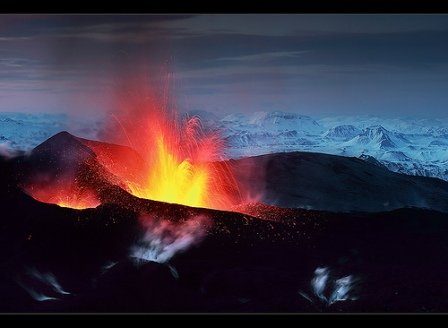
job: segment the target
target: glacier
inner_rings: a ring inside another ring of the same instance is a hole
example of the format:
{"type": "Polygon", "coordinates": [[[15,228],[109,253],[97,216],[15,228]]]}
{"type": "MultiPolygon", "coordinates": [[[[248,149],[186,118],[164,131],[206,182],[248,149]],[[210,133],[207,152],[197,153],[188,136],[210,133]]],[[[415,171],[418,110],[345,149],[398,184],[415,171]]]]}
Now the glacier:
{"type": "MultiPolygon", "coordinates": [[[[392,171],[405,174],[438,178],[448,181],[448,119],[436,119],[405,117],[401,118],[389,118],[370,115],[348,116],[337,116],[314,118],[305,115],[276,111],[272,112],[258,112],[247,115],[240,113],[235,113],[211,120],[212,115],[208,114],[203,122],[205,128],[220,132],[227,143],[228,148],[226,154],[228,158],[238,158],[278,152],[301,151],[319,152],[329,154],[353,157],[376,162],[392,171]]],[[[201,113],[192,112],[186,115],[196,115],[201,117],[201,113]]]]}
{"type": "MultiPolygon", "coordinates": [[[[385,167],[392,171],[406,174],[438,178],[448,181],[448,119],[438,119],[407,117],[391,118],[368,115],[313,117],[296,113],[278,111],[266,112],[255,112],[250,114],[236,113],[214,113],[202,110],[184,112],[183,117],[199,117],[205,130],[215,131],[221,134],[227,145],[223,159],[245,157],[279,152],[300,151],[317,152],[359,158],[385,167]]],[[[90,139],[98,139],[104,122],[104,117],[89,118],[73,117],[66,114],[44,113],[10,113],[2,112],[0,116],[0,153],[5,154],[12,151],[28,151],[60,131],[68,131],[75,135],[90,139]]]]}

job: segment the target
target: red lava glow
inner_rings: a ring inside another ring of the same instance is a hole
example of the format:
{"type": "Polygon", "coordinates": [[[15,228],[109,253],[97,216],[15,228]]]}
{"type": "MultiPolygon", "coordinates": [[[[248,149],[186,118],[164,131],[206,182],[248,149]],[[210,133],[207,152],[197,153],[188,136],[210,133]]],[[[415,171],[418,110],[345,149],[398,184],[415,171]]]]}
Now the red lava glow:
{"type": "Polygon", "coordinates": [[[105,168],[119,178],[127,191],[137,197],[170,203],[182,204],[188,206],[218,209],[230,209],[234,204],[239,202],[240,195],[238,186],[228,166],[214,164],[222,158],[224,143],[218,132],[203,131],[199,117],[181,117],[170,103],[171,97],[166,94],[167,88],[150,88],[141,80],[127,85],[129,92],[123,92],[123,96],[117,100],[118,107],[110,117],[109,125],[103,137],[111,142],[128,146],[136,152],[129,157],[136,158],[124,166],[122,159],[112,160],[113,155],[107,151],[100,150],[101,155],[97,158],[105,168]],[[161,90],[166,93],[158,95],[153,90],[161,90]]]}
{"type": "Polygon", "coordinates": [[[60,184],[58,185],[53,185],[45,187],[43,186],[32,186],[27,190],[32,196],[35,199],[39,201],[51,204],[55,204],[61,207],[65,207],[69,208],[78,209],[95,208],[101,204],[94,192],[88,189],[80,188],[80,187],[68,184],[64,185],[60,184]]]}
{"type": "Polygon", "coordinates": [[[105,167],[120,178],[126,185],[129,192],[138,197],[148,199],[197,207],[220,209],[230,209],[239,194],[238,188],[228,167],[221,165],[217,166],[213,163],[220,158],[224,144],[217,133],[207,133],[202,130],[200,120],[196,117],[180,119],[177,113],[153,102],[148,102],[142,105],[147,109],[138,116],[129,121],[129,117],[115,117],[128,144],[139,153],[142,163],[133,170],[129,166],[123,167],[116,167],[109,157],[105,156],[98,158],[105,167]]]}
{"type": "MultiPolygon", "coordinates": [[[[159,96],[151,92],[141,81],[130,88],[133,92],[127,92],[124,98],[117,101],[118,109],[110,117],[109,125],[102,134],[102,138],[114,144],[79,139],[82,143],[95,153],[97,162],[116,178],[116,181],[107,180],[121,187],[133,195],[141,198],[196,207],[231,210],[232,206],[240,202],[241,194],[228,164],[216,163],[222,159],[224,143],[218,132],[203,131],[199,117],[182,117],[169,104],[169,98],[166,94],[159,96]]],[[[61,188],[50,190],[39,190],[35,188],[32,192],[33,197],[39,200],[68,207],[77,208],[93,207],[98,205],[93,193],[69,188],[61,188]]]]}

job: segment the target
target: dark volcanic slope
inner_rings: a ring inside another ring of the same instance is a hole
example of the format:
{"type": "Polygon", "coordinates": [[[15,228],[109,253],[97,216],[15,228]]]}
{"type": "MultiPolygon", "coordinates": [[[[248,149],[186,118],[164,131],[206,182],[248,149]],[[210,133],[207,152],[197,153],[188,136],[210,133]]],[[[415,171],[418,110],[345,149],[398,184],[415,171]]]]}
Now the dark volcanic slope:
{"type": "Polygon", "coordinates": [[[0,159],[0,207],[2,211],[0,223],[0,312],[320,312],[377,312],[448,311],[448,214],[425,210],[405,209],[385,213],[365,214],[336,214],[298,209],[280,210],[277,221],[273,222],[240,214],[199,209],[138,199],[117,188],[119,202],[101,205],[94,209],[76,210],[38,202],[26,195],[16,186],[14,162],[0,159]],[[131,256],[133,246],[139,244],[146,230],[138,220],[140,211],[174,221],[203,215],[210,219],[199,242],[179,250],[168,262],[136,261],[131,256]]]}
{"type": "Polygon", "coordinates": [[[253,193],[261,196],[261,201],[273,205],[284,207],[300,207],[321,210],[350,212],[355,211],[377,212],[406,207],[414,207],[429,208],[448,213],[448,183],[439,179],[404,175],[392,172],[384,168],[353,157],[345,157],[318,153],[292,152],[265,155],[230,161],[238,181],[244,186],[251,186],[253,193]]]}
{"type": "MultiPolygon", "coordinates": [[[[264,155],[229,161],[242,190],[250,189],[252,197],[267,204],[295,208],[307,208],[319,210],[343,212],[378,212],[407,207],[416,207],[432,209],[448,213],[448,182],[432,178],[409,176],[392,172],[383,167],[355,158],[315,153],[294,152],[264,155]]],[[[65,131],[54,136],[33,150],[30,157],[24,158],[21,164],[22,181],[27,181],[30,177],[42,184],[54,181],[58,182],[62,177],[72,179],[87,169],[93,171],[78,180],[90,182],[99,176],[95,173],[100,171],[100,180],[106,179],[113,184],[120,185],[120,177],[134,176],[137,180],[141,180],[144,164],[143,160],[135,151],[128,147],[92,141],[75,137],[65,131]],[[45,173],[44,175],[35,172],[45,173]]]]}
{"type": "Polygon", "coordinates": [[[30,154],[24,158],[24,164],[19,172],[24,180],[32,176],[45,181],[51,181],[66,177],[73,178],[80,169],[85,164],[95,158],[95,154],[91,149],[84,145],[73,136],[67,132],[62,132],[53,136],[32,150],[30,154]]]}
{"type": "Polygon", "coordinates": [[[116,168],[121,168],[124,172],[126,169],[133,172],[143,165],[143,161],[137,153],[128,147],[92,141],[76,137],[67,132],[60,132],[47,140],[35,148],[26,156],[17,159],[18,165],[17,169],[22,183],[32,182],[47,183],[57,183],[60,179],[69,180],[76,180],[88,167],[97,171],[106,178],[118,184],[116,168]],[[104,165],[108,165],[109,170],[105,170],[104,165]]]}
{"type": "MultiPolygon", "coordinates": [[[[187,207],[136,198],[114,184],[114,176],[100,165],[107,159],[115,163],[129,158],[109,156],[106,152],[116,150],[113,145],[90,144],[66,133],[60,133],[37,148],[28,156],[7,160],[0,158],[0,312],[347,312],[448,311],[448,214],[413,208],[396,210],[391,212],[345,214],[254,205],[258,218],[243,214],[187,207]],[[38,202],[24,193],[17,185],[39,173],[43,173],[42,183],[49,184],[63,177],[75,177],[78,182],[95,190],[102,204],[94,209],[76,210],[38,202]],[[145,259],[135,259],[135,247],[141,247],[151,255],[145,259]],[[165,261],[161,256],[167,251],[173,252],[165,261]]],[[[429,206],[445,210],[447,184],[439,180],[404,176],[356,159],[309,153],[291,153],[260,156],[233,162],[238,181],[251,184],[271,204],[312,206],[325,209],[378,211],[382,208],[406,206],[429,206]]],[[[130,150],[119,147],[121,152],[138,161],[138,157],[130,150]]]]}

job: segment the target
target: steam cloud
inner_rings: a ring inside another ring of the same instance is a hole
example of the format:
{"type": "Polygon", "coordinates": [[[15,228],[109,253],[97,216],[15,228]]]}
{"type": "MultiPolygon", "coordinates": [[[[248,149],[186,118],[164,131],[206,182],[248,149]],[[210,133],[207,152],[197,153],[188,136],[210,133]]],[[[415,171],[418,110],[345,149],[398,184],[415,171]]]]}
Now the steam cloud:
{"type": "Polygon", "coordinates": [[[0,146],[0,155],[1,157],[10,158],[14,157],[18,155],[18,152],[10,147],[9,143],[1,143],[0,146]]]}
{"type": "Polygon", "coordinates": [[[33,299],[40,302],[54,300],[58,300],[57,295],[68,295],[72,294],[64,290],[57,280],[55,276],[51,272],[45,273],[40,273],[37,269],[33,268],[28,270],[28,277],[32,279],[28,283],[34,287],[27,286],[23,281],[18,281],[19,285],[26,290],[33,299]],[[48,293],[54,294],[54,296],[48,296],[43,293],[36,290],[37,289],[46,290],[47,294],[48,293]]]}
{"type": "Polygon", "coordinates": [[[195,216],[181,223],[174,223],[167,220],[158,220],[146,215],[142,219],[146,231],[144,237],[131,250],[131,257],[138,260],[151,261],[160,263],[164,263],[170,260],[173,256],[179,252],[185,251],[193,245],[201,241],[206,233],[206,228],[209,223],[209,219],[204,216],[195,216]]]}
{"type": "MultiPolygon", "coordinates": [[[[317,267],[314,272],[314,277],[311,281],[311,289],[315,296],[326,305],[331,305],[339,301],[356,300],[357,298],[351,294],[356,280],[352,275],[345,276],[338,279],[332,278],[328,267],[317,267]]],[[[299,294],[314,304],[313,298],[304,293],[299,291],[299,294]]]]}

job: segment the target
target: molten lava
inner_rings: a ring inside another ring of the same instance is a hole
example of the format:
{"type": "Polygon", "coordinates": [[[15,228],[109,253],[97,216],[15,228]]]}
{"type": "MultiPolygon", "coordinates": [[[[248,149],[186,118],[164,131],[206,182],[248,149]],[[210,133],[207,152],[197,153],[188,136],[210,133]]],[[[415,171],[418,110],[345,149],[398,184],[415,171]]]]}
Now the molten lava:
{"type": "Polygon", "coordinates": [[[76,198],[68,196],[66,198],[60,197],[56,204],[57,205],[61,207],[64,207],[76,209],[79,209],[94,208],[101,204],[100,203],[94,199],[90,199],[85,197],[80,198],[76,198]]]}
{"type": "Polygon", "coordinates": [[[165,142],[163,135],[157,138],[155,153],[157,154],[148,170],[146,183],[141,186],[133,183],[129,183],[130,192],[139,197],[160,201],[175,203],[199,207],[207,207],[209,202],[207,198],[209,186],[210,173],[206,165],[199,163],[193,163],[188,159],[181,159],[176,153],[172,153],[165,142]]]}
{"type": "Polygon", "coordinates": [[[65,185],[59,184],[61,185],[41,186],[34,186],[28,189],[33,198],[39,201],[52,204],[55,204],[61,207],[65,207],[69,208],[78,209],[94,208],[101,204],[97,197],[92,191],[78,187],[70,186],[70,184],[65,185]]]}
{"type": "MultiPolygon", "coordinates": [[[[138,197],[148,199],[197,207],[203,207],[221,209],[228,209],[234,204],[238,189],[229,169],[223,166],[218,168],[213,162],[219,159],[222,152],[223,142],[216,133],[203,133],[199,119],[196,117],[179,120],[175,112],[152,107],[148,109],[144,117],[140,117],[138,121],[142,122],[141,126],[136,126],[129,133],[127,128],[125,134],[131,144],[140,154],[144,161],[144,165],[140,174],[124,175],[122,171],[115,169],[113,173],[117,175],[126,183],[128,191],[138,197]]],[[[122,129],[127,125],[125,120],[119,120],[122,129]]],[[[107,163],[103,163],[107,168],[107,163]]]]}
{"type": "MultiPolygon", "coordinates": [[[[29,193],[37,200],[73,208],[96,207],[104,197],[98,197],[105,189],[92,182],[92,177],[82,178],[79,172],[92,172],[101,177],[96,180],[119,186],[135,196],[147,199],[196,207],[231,210],[232,206],[241,202],[241,194],[229,166],[222,161],[224,143],[218,132],[204,130],[198,117],[180,117],[168,104],[169,97],[164,96],[162,100],[144,88],[142,93],[129,97],[117,102],[119,107],[101,136],[114,144],[93,141],[60,134],[61,146],[53,147],[51,142],[44,150],[54,157],[54,148],[62,148],[61,153],[55,158],[62,158],[63,164],[60,170],[64,171],[65,167],[74,166],[71,181],[65,182],[57,179],[57,186],[53,182],[37,186],[34,182],[33,189],[29,193]],[[83,156],[71,156],[77,152],[83,156]],[[86,166],[95,170],[86,170],[86,166]],[[77,187],[71,188],[70,183],[77,187]]],[[[142,83],[133,86],[130,90],[142,90],[142,83]]]]}

